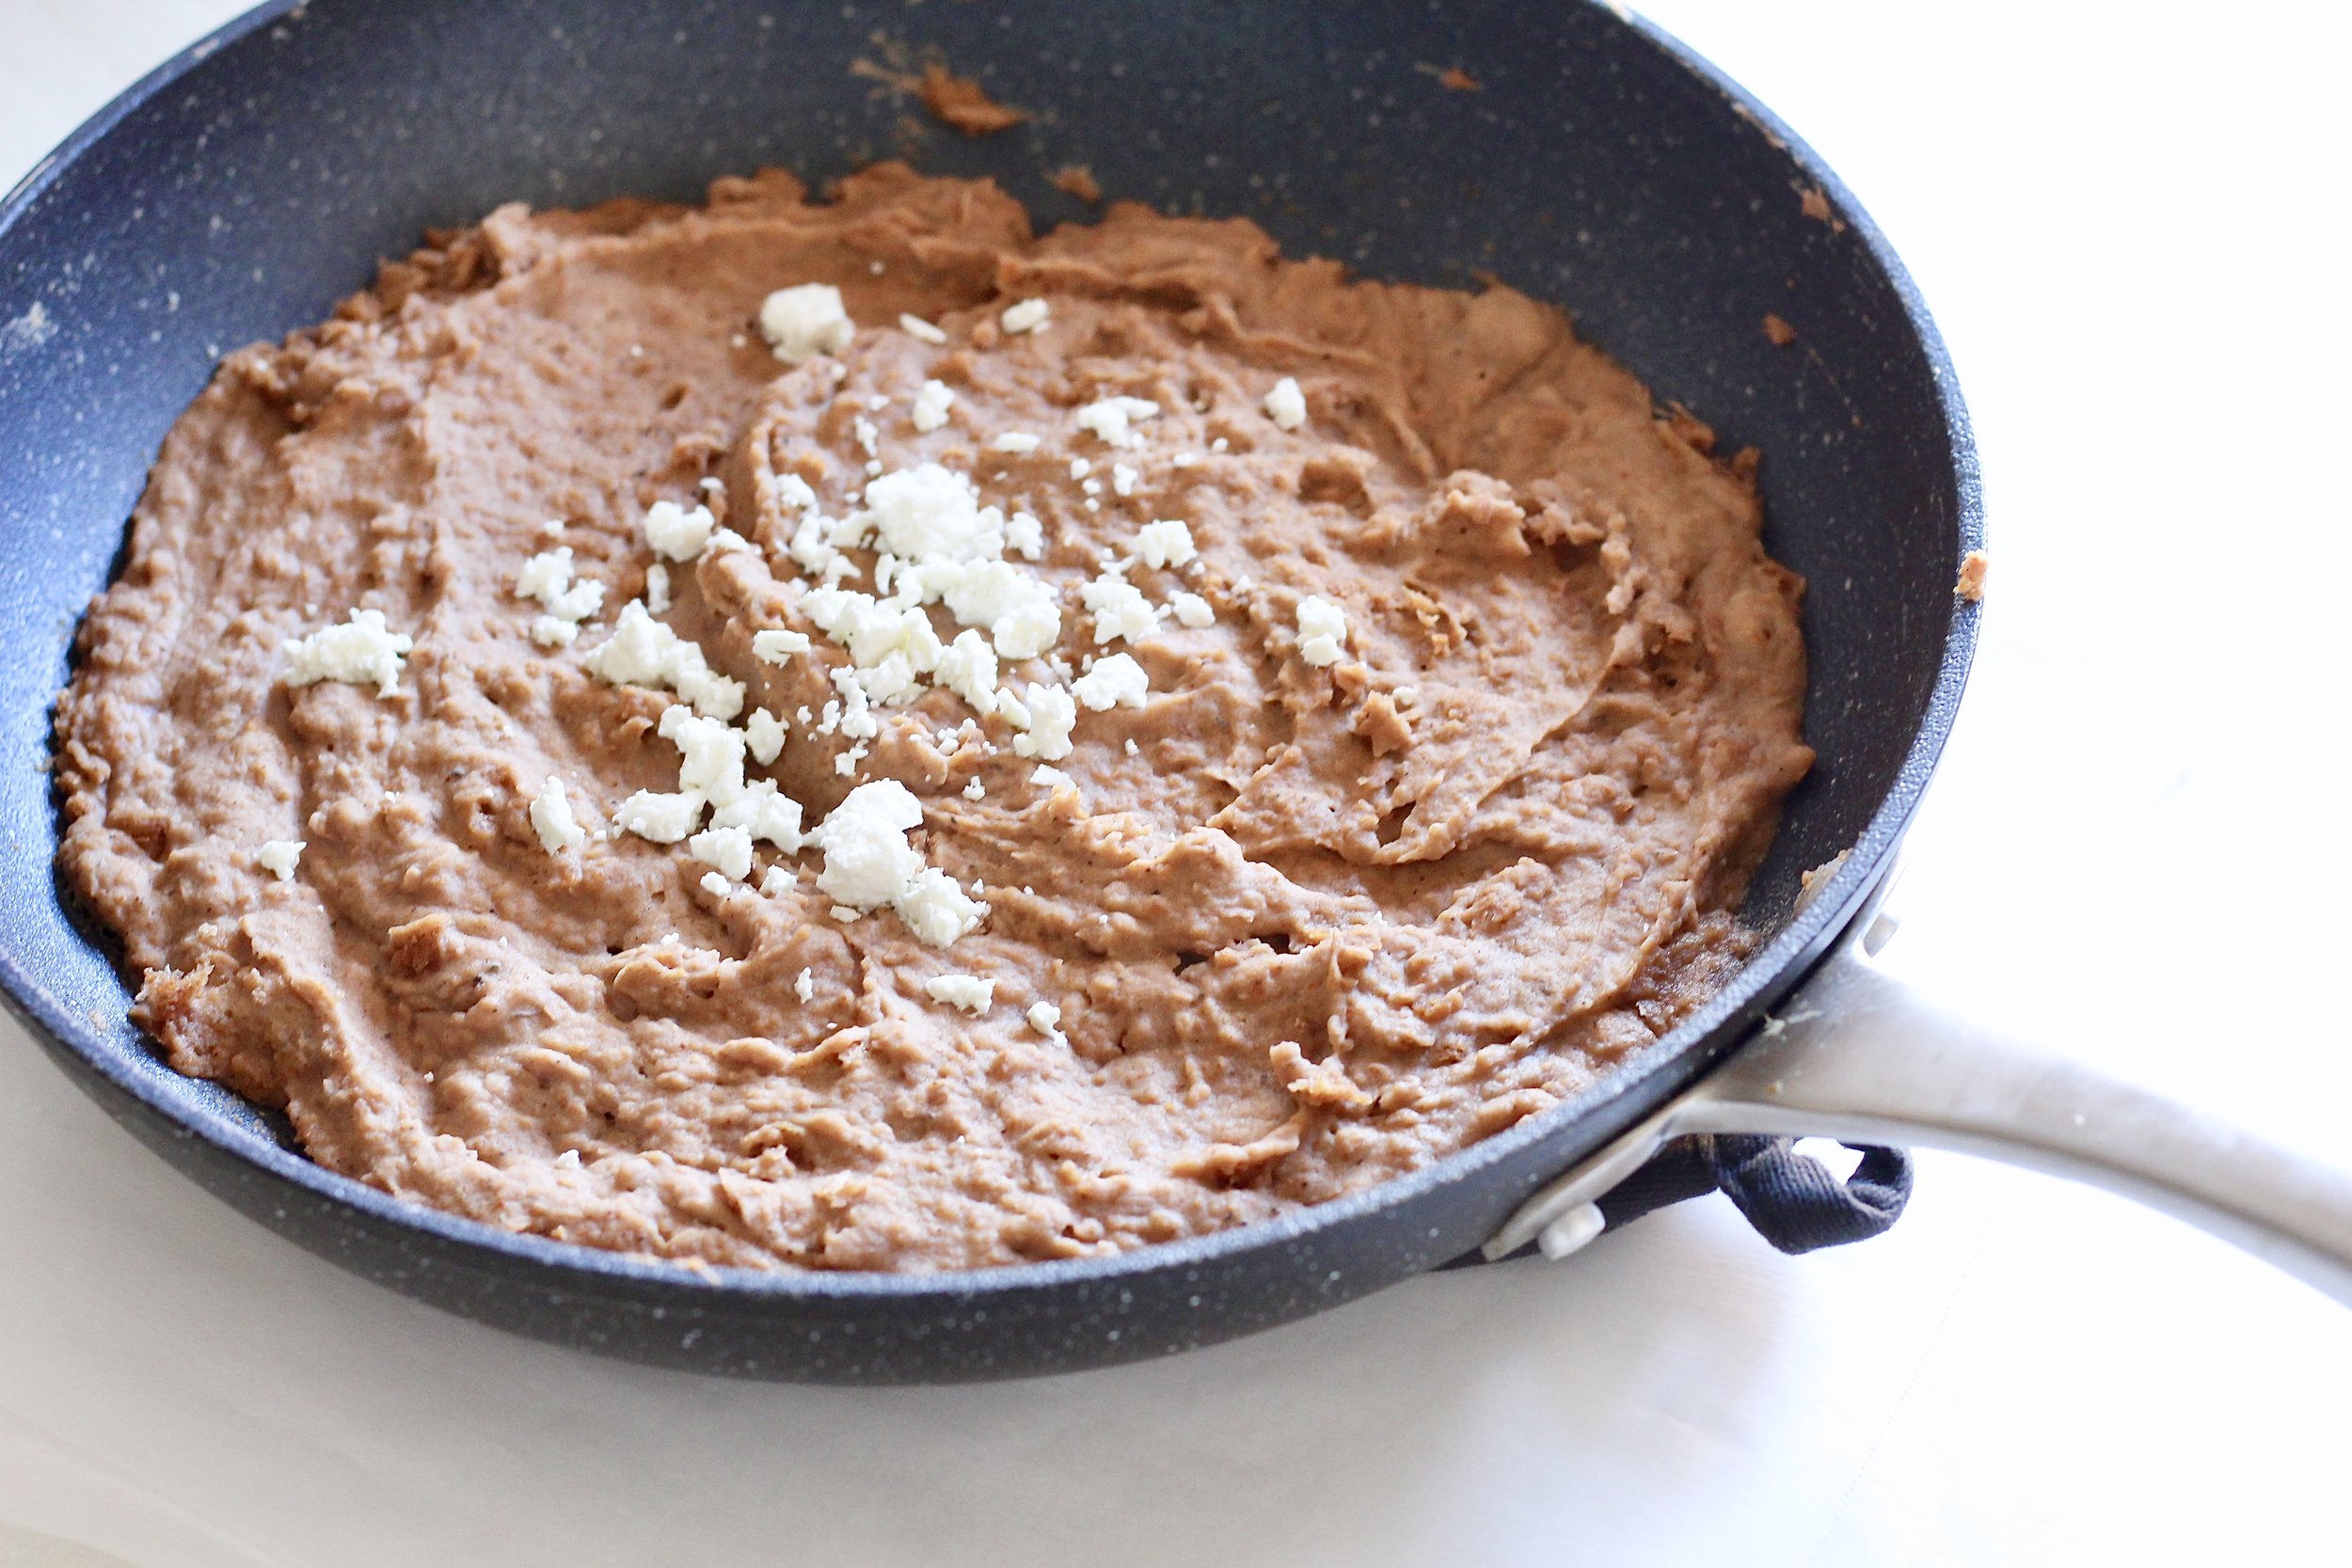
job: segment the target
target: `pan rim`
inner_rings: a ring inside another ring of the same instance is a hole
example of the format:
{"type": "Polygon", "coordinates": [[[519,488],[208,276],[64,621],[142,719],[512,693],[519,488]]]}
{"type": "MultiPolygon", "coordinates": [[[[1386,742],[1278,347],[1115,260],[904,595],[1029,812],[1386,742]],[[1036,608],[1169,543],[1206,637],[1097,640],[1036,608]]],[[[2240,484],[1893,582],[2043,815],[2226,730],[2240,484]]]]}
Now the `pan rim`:
{"type": "MultiPolygon", "coordinates": [[[[514,1232],[392,1196],[336,1172],[223,1117],[190,1115],[159,1085],[179,1075],[159,1060],[141,1073],[103,1046],[87,1020],[54,997],[0,940],[0,999],[61,1065],[101,1080],[182,1137],[192,1137],[271,1178],[381,1226],[453,1248],[534,1266],[545,1278],[672,1296],[696,1311],[876,1301],[952,1303],[961,1307],[1050,1289],[1073,1289],[1232,1262],[1247,1255],[1289,1247],[1498,1167],[1584,1120],[1656,1105],[1700,1078],[1740,1045],[1747,1026],[1796,984],[1850,923],[1885,870],[1928,786],[1947,738],[1972,667],[1981,609],[1955,594],[1935,680],[1894,778],[1827,886],[1677,1028],[1578,1094],[1420,1170],[1266,1220],[1106,1256],[914,1274],[689,1266],[514,1232]]],[[[1963,552],[1983,546],[1981,481],[1972,427],[1948,352],[1915,284],[1877,225],[1811,146],[1720,69],[1658,25],[1607,0],[1582,0],[1717,92],[1815,184],[1888,282],[1934,382],[1958,506],[1955,521],[1963,552]]],[[[310,4],[310,0],[264,0],[163,62],[83,122],[0,198],[0,234],[7,234],[61,174],[137,109],[224,49],[310,4]]]]}

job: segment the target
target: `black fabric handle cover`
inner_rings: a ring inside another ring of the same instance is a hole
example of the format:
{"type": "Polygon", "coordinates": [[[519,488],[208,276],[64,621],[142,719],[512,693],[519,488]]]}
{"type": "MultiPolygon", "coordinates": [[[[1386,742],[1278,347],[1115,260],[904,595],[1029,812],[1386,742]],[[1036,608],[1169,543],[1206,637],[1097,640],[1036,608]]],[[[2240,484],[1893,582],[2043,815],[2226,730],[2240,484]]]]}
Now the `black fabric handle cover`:
{"type": "Polygon", "coordinates": [[[1863,1158],[1851,1176],[1842,1181],[1816,1158],[1796,1152],[1793,1138],[1746,1135],[1698,1135],[1674,1140],[1597,1204],[1610,1228],[1619,1227],[1657,1209],[1719,1190],[1727,1196],[1757,1232],[1778,1251],[1793,1255],[1869,1239],[1887,1231],[1900,1215],[1912,1192],[1915,1169],[1907,1150],[1852,1145],[1863,1158]]]}

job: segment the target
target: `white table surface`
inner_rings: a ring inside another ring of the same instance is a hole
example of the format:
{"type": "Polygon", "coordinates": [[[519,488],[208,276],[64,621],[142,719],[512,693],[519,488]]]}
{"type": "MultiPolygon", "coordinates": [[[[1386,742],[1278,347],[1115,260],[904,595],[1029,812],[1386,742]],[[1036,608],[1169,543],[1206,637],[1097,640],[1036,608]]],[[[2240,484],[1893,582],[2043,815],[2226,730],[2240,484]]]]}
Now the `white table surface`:
{"type": "MultiPolygon", "coordinates": [[[[1772,1254],[1720,1199],[1663,1213],[1559,1266],[1525,1264],[1421,1280],[1298,1326],[1152,1366],[1010,1386],[892,1392],[741,1386],[610,1364],[500,1335],[360,1283],[237,1217],[134,1145],[6,1023],[0,1064],[0,1565],[501,1564],[1445,1562],[1790,1565],[2352,1560],[2343,1497],[2352,1319],[2308,1290],[2187,1229],[2101,1195],[1956,1157],[1924,1156],[1912,1212],[1884,1240],[1797,1260],[1772,1254]]],[[[1650,12],[1756,90],[1836,166],[1906,257],[1947,332],[1980,427],[1994,559],[1984,649],[1962,730],[1914,839],[1895,965],[2004,1023],[2352,1163],[2352,1027],[2345,1022],[2345,593],[2351,582],[2341,119],[2342,8],[1661,0],[1650,12]]],[[[235,0],[0,0],[0,177],[24,167],[135,76],[238,8],[235,0]]]]}

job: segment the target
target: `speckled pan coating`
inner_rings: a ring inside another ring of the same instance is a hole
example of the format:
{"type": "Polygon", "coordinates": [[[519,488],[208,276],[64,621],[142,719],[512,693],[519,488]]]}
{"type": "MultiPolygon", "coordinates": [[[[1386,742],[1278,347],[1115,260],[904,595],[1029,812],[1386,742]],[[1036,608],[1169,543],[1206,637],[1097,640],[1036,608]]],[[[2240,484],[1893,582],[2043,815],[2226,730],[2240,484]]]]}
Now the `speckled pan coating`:
{"type": "Polygon", "coordinates": [[[320,1254],[424,1300],[530,1335],[646,1361],[745,1376],[879,1382],[1022,1375],[1155,1355],[1254,1331],[1354,1297],[1465,1253],[1533,1188],[1706,1069],[1824,948],[1883,870],[1943,742],[1972,651],[1977,610],[1950,594],[1961,553],[1981,543],[1973,450],[1947,361],[1898,262],[1833,178],[1762,109],[1648,28],[1599,7],[1257,5],[871,7],[325,3],[256,11],[156,73],[87,125],[0,208],[0,595],[12,623],[0,657],[0,821],[13,853],[0,869],[0,982],[59,1062],[133,1132],[239,1207],[320,1254]],[[504,1234],[398,1204],[302,1162],[248,1106],[166,1069],[121,1020],[126,994],[106,956],[64,909],[50,871],[56,816],[41,765],[73,620],[107,575],[152,449],[224,349],[314,320],[424,226],[464,221],[509,197],[572,204],[623,192],[691,198],[711,173],[776,162],[819,180],[898,151],[933,172],[992,174],[1046,219],[1085,212],[1049,175],[1086,162],[1107,191],[1185,211],[1250,213],[1294,253],[1336,254],[1378,276],[1459,285],[1484,270],[1568,308],[1583,332],[1737,443],[1763,447],[1769,548],[1810,580],[1808,737],[1822,760],[1796,797],[1749,911],[1779,932],[1739,978],[1639,1069],[1413,1178],[1272,1223],[1113,1259],[932,1277],[695,1275],[504,1234]],[[1038,119],[984,141],[911,126],[908,106],[850,69],[878,29],[946,59],[1038,119]],[[1854,848],[1824,897],[1788,920],[1798,870],[1854,848]],[[1467,68],[1478,91],[1442,86],[1447,66],[1467,68]],[[1764,330],[1767,311],[1796,329],[1785,344],[1764,330]]]}

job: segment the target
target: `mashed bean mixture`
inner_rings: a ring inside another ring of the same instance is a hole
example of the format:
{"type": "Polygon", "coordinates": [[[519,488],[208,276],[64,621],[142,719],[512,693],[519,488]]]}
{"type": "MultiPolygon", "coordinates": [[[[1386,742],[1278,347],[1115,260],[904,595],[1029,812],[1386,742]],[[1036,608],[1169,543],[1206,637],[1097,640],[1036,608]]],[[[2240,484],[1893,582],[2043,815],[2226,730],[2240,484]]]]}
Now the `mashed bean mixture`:
{"type": "Polygon", "coordinates": [[[392,265],[323,326],[232,355],[170,434],[135,515],[126,569],[90,612],[57,726],[68,881],[120,938],[143,1022],[177,1067],[284,1109],[314,1159],[393,1194],[518,1230],[644,1255],[757,1267],[946,1269],[1123,1249],[1255,1220],[1410,1172],[1571,1095],[1673,1027],[1747,952],[1736,908],[1787,790],[1805,772],[1798,578],[1764,555],[1751,469],[1526,296],[1350,282],[1334,262],[1285,261],[1251,223],[1168,218],[1131,205],[1041,238],[996,188],[882,166],[816,202],[786,174],[719,182],[706,208],[506,209],[392,265]]]}

